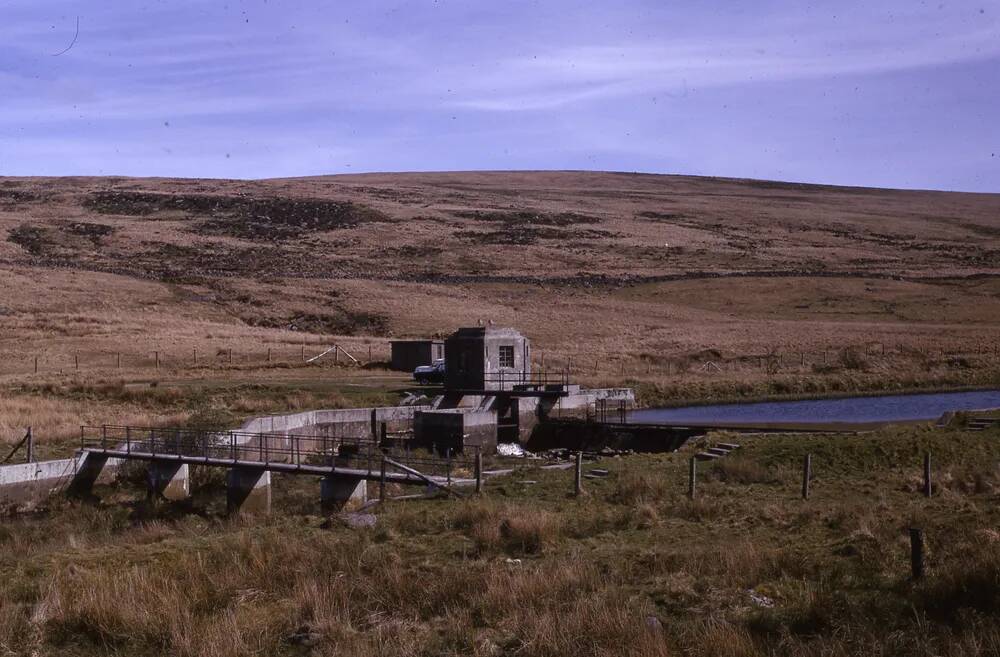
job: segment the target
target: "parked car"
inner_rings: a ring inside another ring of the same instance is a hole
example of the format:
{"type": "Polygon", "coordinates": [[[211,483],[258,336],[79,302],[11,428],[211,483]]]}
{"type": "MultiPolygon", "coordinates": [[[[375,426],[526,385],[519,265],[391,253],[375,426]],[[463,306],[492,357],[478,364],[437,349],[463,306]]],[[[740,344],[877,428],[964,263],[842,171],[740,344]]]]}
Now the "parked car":
{"type": "Polygon", "coordinates": [[[437,359],[430,365],[418,366],[413,373],[413,377],[416,382],[422,384],[443,383],[445,374],[445,361],[442,359],[437,359]]]}

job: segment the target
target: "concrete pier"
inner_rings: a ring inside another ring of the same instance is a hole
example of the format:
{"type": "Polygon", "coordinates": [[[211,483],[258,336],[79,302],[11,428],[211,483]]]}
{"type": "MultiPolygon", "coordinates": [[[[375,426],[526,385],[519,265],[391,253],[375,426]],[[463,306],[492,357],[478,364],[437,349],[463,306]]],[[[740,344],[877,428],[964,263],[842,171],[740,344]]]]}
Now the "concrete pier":
{"type": "Polygon", "coordinates": [[[243,513],[269,513],[271,505],[271,475],[270,471],[254,468],[245,468],[237,467],[230,470],[227,476],[227,509],[230,514],[243,513]]]}
{"type": "Polygon", "coordinates": [[[67,492],[70,496],[81,497],[91,496],[93,487],[110,457],[89,452],[84,452],[78,457],[76,470],[69,485],[67,492]]]}
{"type": "Polygon", "coordinates": [[[367,501],[367,480],[339,475],[333,475],[321,478],[321,505],[324,510],[329,511],[351,510],[361,506],[367,501]]]}
{"type": "Polygon", "coordinates": [[[165,462],[151,462],[148,467],[147,478],[150,493],[174,501],[186,499],[190,496],[189,479],[189,466],[184,464],[165,462]]]}

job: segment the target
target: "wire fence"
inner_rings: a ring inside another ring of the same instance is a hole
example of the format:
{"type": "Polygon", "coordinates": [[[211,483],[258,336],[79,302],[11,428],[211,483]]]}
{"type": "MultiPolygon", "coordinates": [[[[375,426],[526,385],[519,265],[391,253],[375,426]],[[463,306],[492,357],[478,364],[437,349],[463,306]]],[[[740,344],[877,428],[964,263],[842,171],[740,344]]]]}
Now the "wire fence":
{"type": "MultiPolygon", "coordinates": [[[[803,372],[822,373],[836,369],[862,369],[873,364],[904,361],[967,367],[979,362],[1000,363],[1000,342],[979,341],[947,346],[872,341],[867,343],[836,345],[819,348],[775,347],[753,352],[742,352],[710,346],[676,352],[641,353],[594,350],[593,355],[536,352],[540,355],[532,361],[531,382],[543,376],[566,381],[568,377],[605,375],[640,376],[722,375],[728,373],[761,373],[769,375],[785,372],[803,372]]],[[[389,367],[389,343],[370,343],[357,346],[327,345],[273,346],[240,349],[228,346],[182,349],[168,348],[137,351],[132,349],[53,353],[50,349],[36,353],[0,353],[0,374],[33,374],[131,370],[174,371],[209,369],[339,367],[389,367]]]]}

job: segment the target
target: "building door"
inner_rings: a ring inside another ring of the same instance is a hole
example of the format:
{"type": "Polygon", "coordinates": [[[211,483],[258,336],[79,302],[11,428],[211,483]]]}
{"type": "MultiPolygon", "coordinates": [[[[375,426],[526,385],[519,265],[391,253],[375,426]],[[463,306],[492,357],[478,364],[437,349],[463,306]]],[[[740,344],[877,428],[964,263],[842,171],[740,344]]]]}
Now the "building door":
{"type": "Polygon", "coordinates": [[[519,442],[519,400],[516,398],[508,398],[508,400],[498,408],[498,415],[497,436],[498,442],[503,442],[512,443],[519,442]]]}

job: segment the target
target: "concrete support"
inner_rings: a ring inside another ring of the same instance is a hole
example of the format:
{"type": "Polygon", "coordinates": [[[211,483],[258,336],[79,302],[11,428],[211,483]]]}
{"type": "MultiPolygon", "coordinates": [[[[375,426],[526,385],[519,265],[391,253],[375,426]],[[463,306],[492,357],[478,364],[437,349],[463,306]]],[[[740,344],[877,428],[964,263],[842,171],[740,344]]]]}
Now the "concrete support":
{"type": "Polygon", "coordinates": [[[333,511],[348,510],[356,508],[367,502],[367,480],[340,475],[325,476],[321,481],[321,504],[323,509],[327,511],[333,511]]]}
{"type": "Polygon", "coordinates": [[[190,496],[189,479],[189,466],[185,464],[165,462],[151,462],[148,468],[147,477],[150,493],[161,496],[166,499],[175,501],[185,499],[190,496]]]}
{"type": "Polygon", "coordinates": [[[77,467],[67,492],[70,496],[81,497],[87,497],[91,495],[94,484],[100,475],[109,457],[105,455],[88,452],[84,452],[77,458],[77,467]]]}
{"type": "Polygon", "coordinates": [[[227,477],[227,509],[229,513],[269,513],[271,505],[271,475],[270,471],[254,468],[235,467],[229,471],[227,477]]]}

